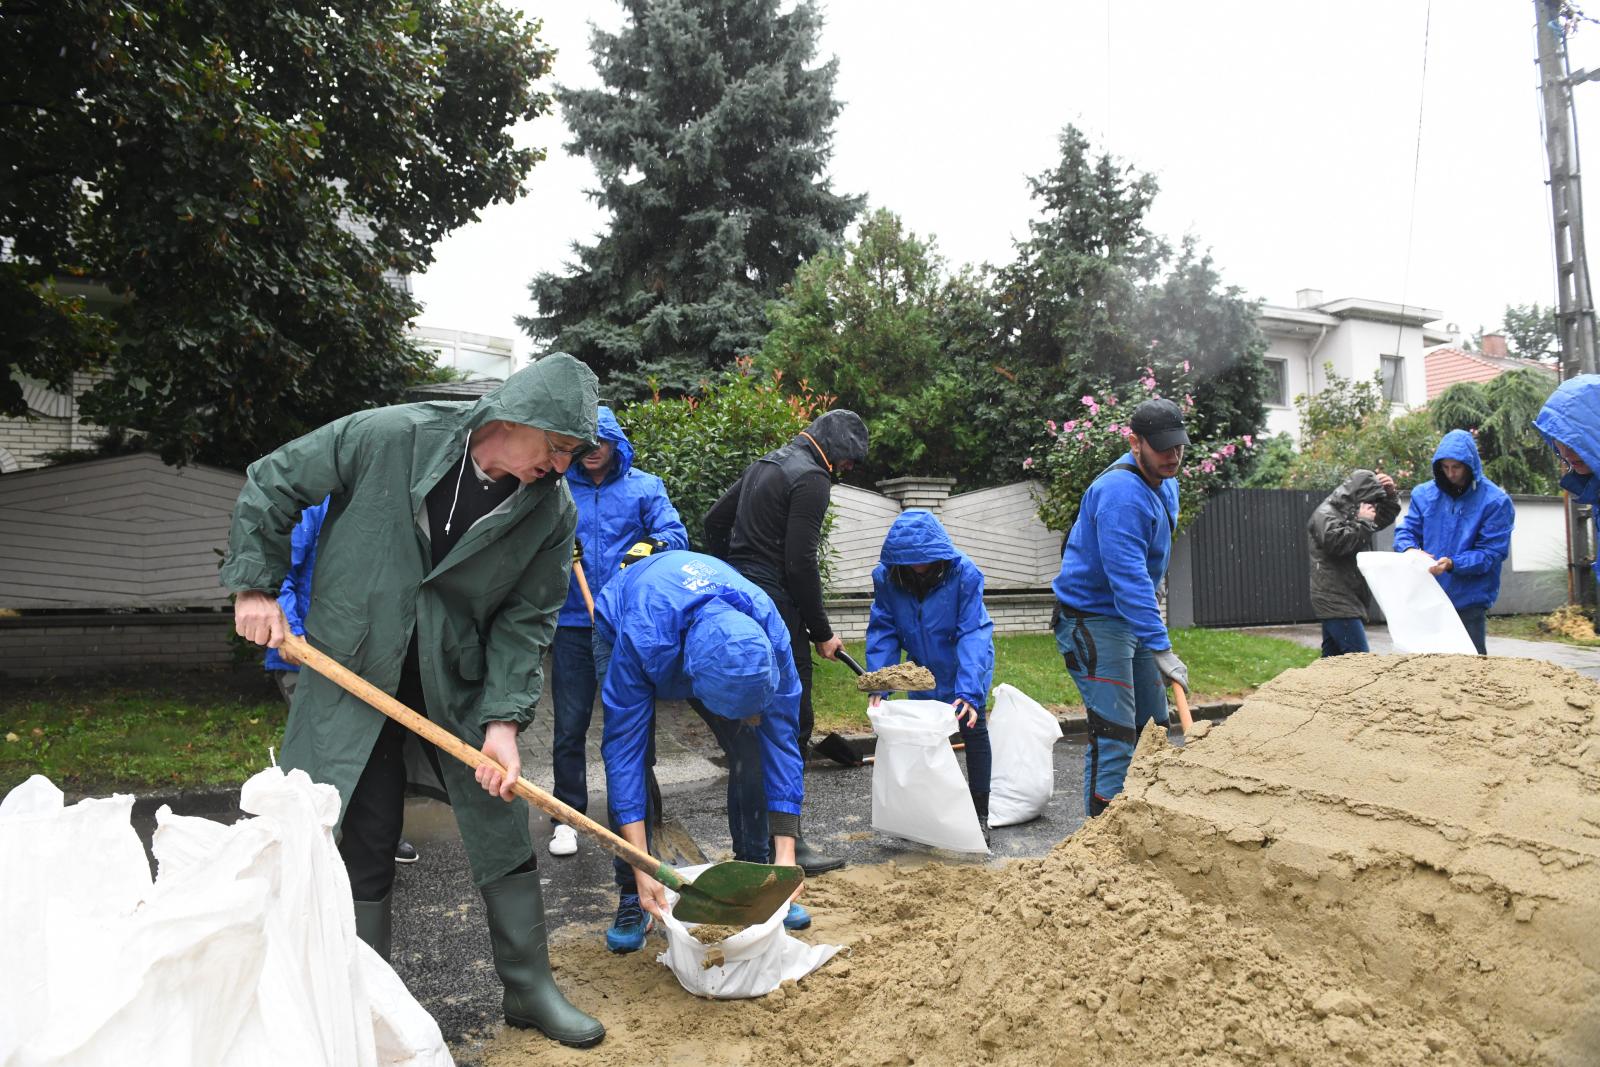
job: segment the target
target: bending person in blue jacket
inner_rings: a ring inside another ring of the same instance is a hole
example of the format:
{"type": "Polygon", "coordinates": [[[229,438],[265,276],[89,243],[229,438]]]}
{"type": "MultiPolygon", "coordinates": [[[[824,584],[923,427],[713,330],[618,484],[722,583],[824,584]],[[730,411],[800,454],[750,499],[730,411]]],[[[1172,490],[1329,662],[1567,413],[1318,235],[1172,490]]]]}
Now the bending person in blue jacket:
{"type": "MultiPolygon", "coordinates": [[[[281,586],[277,601],[290,632],[304,637],[304,621],[311,604],[312,584],[319,538],[329,505],[329,498],[324,498],[320,503],[303,509],[299,521],[291,533],[291,557],[290,568],[281,586]]],[[[264,657],[264,669],[273,673],[279,690],[287,705],[292,703],[301,667],[284,659],[276,648],[268,647],[264,657]]],[[[410,841],[402,837],[396,846],[394,860],[399,864],[416,863],[420,853],[410,841]]]]}
{"type": "MultiPolygon", "coordinates": [[[[801,684],[790,650],[787,625],[769,597],[729,565],[711,556],[672,550],[635,563],[612,578],[595,604],[594,654],[604,714],[602,753],[607,775],[608,813],[613,829],[639,848],[650,850],[651,799],[647,779],[657,699],[687,699],[713,733],[728,758],[728,821],[736,860],[793,865],[803,792],[800,754],[796,737],[801,684]]],[[[616,918],[605,937],[612,952],[636,951],[667,904],[662,884],[617,859],[613,864],[620,897],[616,918]]],[[[792,902],[783,924],[792,930],[811,925],[805,909],[792,902]]]]}
{"type": "MultiPolygon", "coordinates": [[[[635,557],[655,551],[688,548],[687,532],[659,477],[633,468],[634,449],[609,406],[598,407],[597,447],[566,470],[567,486],[578,510],[575,546],[592,596],[598,598],[632,551],[635,557]]],[[[551,681],[553,712],[552,759],[555,797],[581,812],[587,812],[586,743],[598,684],[593,657],[593,622],[574,575],[569,581],[569,590],[551,646],[551,681]]],[[[556,823],[548,848],[553,856],[570,856],[577,851],[577,835],[571,827],[556,823]]]]}
{"type": "MultiPolygon", "coordinates": [[[[902,653],[934,673],[935,689],[908,695],[951,703],[965,747],[969,789],[987,841],[991,756],[985,709],[994,669],[993,623],[983,603],[984,577],[974,563],[956,548],[933,513],[915,508],[899,515],[887,533],[873,577],[874,594],[866,636],[866,667],[871,672],[901,662],[902,653]]],[[[875,707],[885,694],[877,693],[870,698],[875,707]]]]}
{"type": "MultiPolygon", "coordinates": [[[[1572,495],[1576,503],[1590,505],[1593,510],[1596,543],[1600,545],[1600,375],[1584,373],[1562,383],[1546,402],[1534,421],[1534,426],[1557,453],[1563,467],[1560,485],[1572,495]]],[[[1591,564],[1595,580],[1600,583],[1600,557],[1591,564]]]]}
{"type": "Polygon", "coordinates": [[[1498,597],[1501,566],[1508,556],[1515,511],[1510,496],[1483,474],[1482,463],[1471,433],[1457,428],[1446,433],[1432,457],[1433,479],[1412,489],[1408,512],[1395,533],[1394,551],[1422,553],[1431,560],[1430,570],[1447,594],[1480,655],[1486,654],[1486,614],[1498,597]]]}
{"type": "Polygon", "coordinates": [[[1064,552],[1062,567],[1052,586],[1059,604],[1055,632],[1059,650],[1086,706],[1089,732],[1085,761],[1085,806],[1088,816],[1098,816],[1120,791],[1140,732],[1149,722],[1168,722],[1164,682],[1175,682],[1188,691],[1187,668],[1173,650],[1157,601],[1157,590],[1167,571],[1179,511],[1177,476],[1188,440],[1180,409],[1170,401],[1154,398],[1139,405],[1129,423],[1130,454],[1101,473],[1084,494],[1064,552]]]}

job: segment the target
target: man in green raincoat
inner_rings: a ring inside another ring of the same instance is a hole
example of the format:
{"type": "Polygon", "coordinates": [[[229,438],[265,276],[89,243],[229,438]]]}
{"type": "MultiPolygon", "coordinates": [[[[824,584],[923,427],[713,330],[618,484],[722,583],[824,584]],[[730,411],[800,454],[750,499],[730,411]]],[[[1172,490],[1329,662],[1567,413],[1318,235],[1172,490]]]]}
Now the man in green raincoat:
{"type": "Polygon", "coordinates": [[[515,737],[531,717],[542,687],[541,662],[566,596],[576,513],[561,473],[596,440],[596,375],[569,354],[553,354],[518,372],[478,402],[418,402],[352,414],[299,438],[252,464],[235,510],[221,583],[235,591],[236,631],[255,643],[277,648],[287,630],[275,597],[290,564],[291,533],[302,508],[329,497],[304,628],[307,641],[502,764],[508,775],[439,758],[435,749],[320,675],[305,671],[292,703],[280,762],[338,788],[342,802],[338,844],[351,879],[359,936],[388,958],[394,849],[400,837],[407,781],[452,803],[477,886],[483,895],[507,1021],[580,1048],[600,1041],[605,1028],[568,1002],[552,980],[527,805],[511,791],[521,767],[515,737]]]}

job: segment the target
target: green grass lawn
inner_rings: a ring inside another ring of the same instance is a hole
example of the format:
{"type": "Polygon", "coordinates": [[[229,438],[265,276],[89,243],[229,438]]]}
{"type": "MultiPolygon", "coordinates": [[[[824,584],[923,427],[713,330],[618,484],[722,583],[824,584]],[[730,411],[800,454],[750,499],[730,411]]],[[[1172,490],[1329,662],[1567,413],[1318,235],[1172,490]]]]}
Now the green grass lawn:
{"type": "MultiPolygon", "coordinates": [[[[1283,639],[1196,628],[1172,631],[1176,651],[1188,666],[1195,702],[1242,696],[1286,669],[1308,665],[1318,657],[1318,652],[1283,639]]],[[[1046,706],[1081,706],[1081,699],[1066,670],[1051,634],[997,636],[995,683],[1009,683],[1046,706]]],[[[866,698],[855,690],[855,677],[845,665],[818,659],[814,668],[814,703],[818,734],[830,731],[857,732],[867,730],[866,698]]],[[[865,659],[862,642],[847,643],[847,649],[860,662],[865,659]]]]}
{"type": "Polygon", "coordinates": [[[268,747],[280,745],[287,710],[263,671],[174,672],[113,679],[10,684],[0,702],[0,794],[34,774],[44,774],[66,792],[102,795],[115,790],[134,791],[237,785],[268,764],[268,747]]]}

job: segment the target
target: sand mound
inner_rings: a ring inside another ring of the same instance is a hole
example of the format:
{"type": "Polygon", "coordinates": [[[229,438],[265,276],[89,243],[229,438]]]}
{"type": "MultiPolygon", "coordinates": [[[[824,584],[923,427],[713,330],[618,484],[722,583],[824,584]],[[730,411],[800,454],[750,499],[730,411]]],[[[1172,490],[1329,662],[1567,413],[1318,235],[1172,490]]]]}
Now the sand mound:
{"type": "Polygon", "coordinates": [[[997,869],[939,865],[848,869],[812,882],[805,898],[817,921],[809,937],[850,947],[819,972],[760,1001],[717,1003],[691,999],[652,958],[608,956],[593,933],[557,948],[569,994],[611,1028],[599,1049],[573,1053],[536,1038],[508,1034],[489,1054],[489,1064],[1003,1064],[1584,1062],[1599,1045],[1596,920],[1600,920],[1600,685],[1555,667],[1523,661],[1362,656],[1329,661],[1279,677],[1224,725],[1177,751],[1153,732],[1143,740],[1127,793],[1106,815],[1044,857],[997,869]]]}

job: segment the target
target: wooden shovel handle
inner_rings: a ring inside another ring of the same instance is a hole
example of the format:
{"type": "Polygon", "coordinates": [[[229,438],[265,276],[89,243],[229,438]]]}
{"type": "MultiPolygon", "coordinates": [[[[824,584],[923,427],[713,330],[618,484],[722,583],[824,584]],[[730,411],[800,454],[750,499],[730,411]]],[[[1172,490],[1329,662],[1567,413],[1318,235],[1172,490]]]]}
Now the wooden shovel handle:
{"type": "Polygon", "coordinates": [[[1186,694],[1182,685],[1173,682],[1171,687],[1179,718],[1181,729],[1186,737],[1191,731],[1193,726],[1193,722],[1186,694]]]}
{"type": "Polygon", "coordinates": [[[595,608],[594,601],[581,561],[575,559],[572,564],[572,570],[592,622],[595,614],[595,608]]]}
{"type": "MultiPolygon", "coordinates": [[[[506,774],[504,767],[429,719],[419,714],[307,643],[303,637],[291,634],[284,638],[281,647],[297,662],[309,667],[462,762],[473,767],[488,766],[506,774]]],[[[515,793],[561,822],[582,831],[626,863],[644,872],[674,891],[682,891],[684,879],[673,867],[660,861],[519,776],[514,787],[515,793]]]]}

